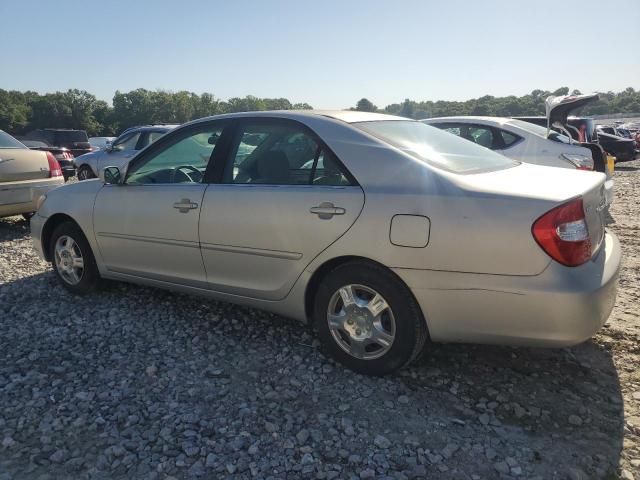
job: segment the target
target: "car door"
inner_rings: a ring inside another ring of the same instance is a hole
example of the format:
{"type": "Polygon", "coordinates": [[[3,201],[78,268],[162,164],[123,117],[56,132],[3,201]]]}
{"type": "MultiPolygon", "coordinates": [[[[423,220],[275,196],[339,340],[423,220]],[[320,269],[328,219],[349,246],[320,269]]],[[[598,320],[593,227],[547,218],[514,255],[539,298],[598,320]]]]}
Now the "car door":
{"type": "Polygon", "coordinates": [[[309,262],[346,232],[356,220],[364,204],[364,193],[334,154],[313,132],[298,122],[281,119],[244,119],[237,126],[217,182],[208,186],[204,196],[200,222],[200,243],[210,288],[217,291],[267,300],[277,300],[285,297],[309,262]]]}
{"type": "Polygon", "coordinates": [[[181,130],[157,143],[134,159],[130,165],[123,183],[115,185],[105,185],[97,195],[94,210],[94,229],[102,258],[107,268],[114,272],[190,286],[207,288],[206,276],[199,246],[198,223],[206,185],[204,181],[206,170],[214,153],[217,139],[222,135],[223,125],[207,123],[181,130]]]}

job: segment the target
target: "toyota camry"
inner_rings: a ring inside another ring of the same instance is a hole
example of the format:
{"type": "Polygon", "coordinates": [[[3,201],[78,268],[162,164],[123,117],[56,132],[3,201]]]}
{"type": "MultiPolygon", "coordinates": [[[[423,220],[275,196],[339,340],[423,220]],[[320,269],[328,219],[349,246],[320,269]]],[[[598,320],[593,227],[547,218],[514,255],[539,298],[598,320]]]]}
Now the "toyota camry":
{"type": "Polygon", "coordinates": [[[604,174],[524,164],[430,126],[404,118],[361,112],[286,111],[241,113],[204,118],[179,127],[136,154],[126,165],[105,168],[102,178],[63,186],[45,195],[31,223],[35,249],[50,263],[63,286],[79,295],[95,289],[101,279],[116,279],[196,294],[258,308],[313,324],[325,353],[358,372],[381,375],[410,363],[428,346],[427,341],[488,343],[537,346],[570,346],[590,338],[605,322],[614,304],[621,253],[617,238],[604,227],[604,174]]]}

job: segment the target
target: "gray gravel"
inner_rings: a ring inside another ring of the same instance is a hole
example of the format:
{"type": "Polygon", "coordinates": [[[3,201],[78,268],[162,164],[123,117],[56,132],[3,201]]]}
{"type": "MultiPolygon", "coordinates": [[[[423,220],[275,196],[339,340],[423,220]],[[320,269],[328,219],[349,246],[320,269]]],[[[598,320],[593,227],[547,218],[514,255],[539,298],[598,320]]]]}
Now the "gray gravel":
{"type": "MultiPolygon", "coordinates": [[[[624,265],[619,304],[610,323],[594,340],[571,349],[551,350],[461,345],[434,345],[414,367],[381,379],[357,375],[322,357],[308,331],[297,323],[259,311],[143,287],[114,283],[87,297],[72,296],[58,286],[49,266],[37,259],[31,249],[28,224],[16,217],[0,220],[0,479],[111,478],[162,479],[203,478],[316,478],[320,479],[427,478],[477,479],[494,478],[584,479],[589,478],[640,478],[639,422],[640,382],[638,375],[638,333],[628,329],[631,321],[638,326],[637,281],[640,277],[637,262],[624,265]]],[[[618,197],[624,187],[637,197],[613,207],[614,230],[629,236],[637,233],[638,171],[618,171],[618,197]]],[[[640,245],[637,241],[626,254],[639,260],[640,245]]],[[[640,161],[625,165],[640,169],[640,161]]]]}

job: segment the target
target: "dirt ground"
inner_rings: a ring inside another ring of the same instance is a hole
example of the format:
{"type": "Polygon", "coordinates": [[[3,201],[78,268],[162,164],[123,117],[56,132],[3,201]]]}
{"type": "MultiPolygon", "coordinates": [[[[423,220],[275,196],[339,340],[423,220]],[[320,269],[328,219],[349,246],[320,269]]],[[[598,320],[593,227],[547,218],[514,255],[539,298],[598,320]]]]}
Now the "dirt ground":
{"type": "Polygon", "coordinates": [[[256,310],[155,289],[114,282],[83,298],[61,289],[49,265],[37,258],[32,247],[28,223],[18,217],[0,220],[0,480],[73,478],[174,480],[192,478],[357,479],[533,479],[537,480],[640,479],[640,223],[637,206],[640,201],[640,160],[617,165],[610,229],[618,235],[624,252],[616,305],[606,326],[590,341],[567,349],[538,349],[475,345],[431,345],[417,364],[382,379],[357,375],[322,356],[309,332],[298,323],[256,310]]]}
{"type": "Polygon", "coordinates": [[[624,436],[621,466],[640,479],[640,294],[640,160],[616,164],[615,183],[615,198],[611,211],[613,222],[609,228],[617,234],[623,250],[623,263],[619,283],[617,302],[607,325],[594,339],[595,343],[610,351],[616,368],[624,404],[624,436]]]}

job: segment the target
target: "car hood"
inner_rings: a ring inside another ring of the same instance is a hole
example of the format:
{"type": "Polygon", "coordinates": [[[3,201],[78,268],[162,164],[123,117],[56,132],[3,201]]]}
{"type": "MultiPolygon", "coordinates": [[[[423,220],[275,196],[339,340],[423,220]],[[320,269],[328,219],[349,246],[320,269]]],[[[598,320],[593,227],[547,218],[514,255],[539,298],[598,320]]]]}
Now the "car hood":
{"type": "Polygon", "coordinates": [[[567,119],[570,113],[586,105],[599,99],[599,94],[590,94],[588,95],[575,95],[553,96],[548,97],[545,101],[545,106],[547,121],[547,126],[550,127],[557,123],[563,124],[563,126],[567,124],[567,119]]]}

